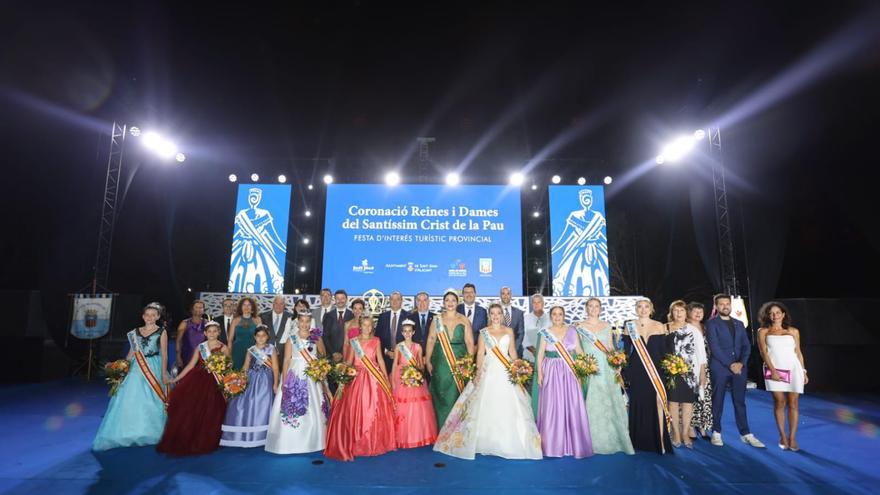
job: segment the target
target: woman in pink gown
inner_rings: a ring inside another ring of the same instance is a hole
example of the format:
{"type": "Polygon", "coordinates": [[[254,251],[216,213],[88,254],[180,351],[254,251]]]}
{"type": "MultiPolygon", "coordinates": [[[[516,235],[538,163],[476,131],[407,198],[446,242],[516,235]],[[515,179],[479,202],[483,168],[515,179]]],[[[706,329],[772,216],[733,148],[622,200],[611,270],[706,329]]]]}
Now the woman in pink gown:
{"type": "Polygon", "coordinates": [[[401,378],[402,369],[411,364],[415,365],[424,375],[424,363],[421,346],[411,340],[415,330],[415,323],[408,319],[402,322],[402,334],[405,340],[397,344],[392,370],[392,377],[393,395],[395,406],[395,417],[396,439],[397,448],[403,449],[420,447],[433,444],[437,436],[437,424],[430,394],[426,382],[417,387],[413,387],[404,385],[401,378]]]}
{"type": "Polygon", "coordinates": [[[341,398],[333,404],[327,435],[327,443],[324,453],[326,457],[339,460],[352,460],[357,456],[377,456],[395,449],[394,409],[384,361],[377,353],[380,346],[380,339],[373,336],[373,321],[371,316],[363,316],[358,324],[360,335],[350,340],[346,353],[346,362],[353,364],[357,371],[357,375],[352,382],[345,386],[341,398]]]}

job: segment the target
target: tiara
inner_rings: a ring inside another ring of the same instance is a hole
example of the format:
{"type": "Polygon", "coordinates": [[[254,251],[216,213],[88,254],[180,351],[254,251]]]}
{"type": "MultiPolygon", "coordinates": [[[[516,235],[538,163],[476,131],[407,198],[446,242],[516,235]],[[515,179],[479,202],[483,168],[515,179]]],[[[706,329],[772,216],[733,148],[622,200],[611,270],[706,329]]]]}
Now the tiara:
{"type": "Polygon", "coordinates": [[[297,313],[297,317],[306,317],[306,316],[311,318],[312,316],[311,312],[301,311],[297,313]]]}
{"type": "Polygon", "coordinates": [[[147,310],[148,309],[154,309],[160,312],[161,313],[164,309],[160,303],[156,302],[152,302],[146,305],[147,310]]]}
{"type": "Polygon", "coordinates": [[[407,325],[415,327],[415,322],[412,320],[407,318],[401,322],[401,326],[407,326],[407,325]]]}
{"type": "Polygon", "coordinates": [[[211,326],[215,326],[219,327],[220,326],[218,322],[213,320],[209,320],[211,321],[206,322],[204,328],[206,331],[207,329],[207,328],[211,326]]]}

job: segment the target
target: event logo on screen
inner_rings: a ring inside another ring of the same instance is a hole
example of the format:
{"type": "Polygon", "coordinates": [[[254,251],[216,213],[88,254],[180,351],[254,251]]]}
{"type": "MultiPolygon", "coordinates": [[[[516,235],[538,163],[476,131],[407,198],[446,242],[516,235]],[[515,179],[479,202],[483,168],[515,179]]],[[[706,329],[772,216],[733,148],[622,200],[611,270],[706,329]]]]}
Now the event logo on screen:
{"type": "Polygon", "coordinates": [[[283,294],[286,249],[291,190],[291,185],[247,185],[241,184],[238,190],[230,264],[230,272],[227,291],[235,293],[283,294]]]}
{"type": "Polygon", "coordinates": [[[551,234],[551,253],[553,273],[552,290],[554,296],[610,296],[610,287],[608,253],[603,186],[549,186],[551,234]]]}
{"type": "Polygon", "coordinates": [[[345,289],[350,293],[361,293],[375,287],[387,292],[398,290],[405,294],[417,294],[420,290],[439,295],[450,287],[460,287],[469,282],[475,283],[482,294],[498,293],[502,286],[522,288],[522,219],[519,187],[471,185],[451,187],[442,185],[411,185],[395,187],[367,184],[330,184],[327,191],[322,279],[322,286],[345,289]]]}

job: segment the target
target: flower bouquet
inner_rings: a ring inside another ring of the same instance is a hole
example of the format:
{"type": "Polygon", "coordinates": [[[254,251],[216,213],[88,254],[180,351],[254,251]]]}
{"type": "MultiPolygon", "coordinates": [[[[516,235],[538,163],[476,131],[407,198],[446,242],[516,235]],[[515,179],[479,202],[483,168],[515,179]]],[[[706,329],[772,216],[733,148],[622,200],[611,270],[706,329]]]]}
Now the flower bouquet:
{"type": "Polygon", "coordinates": [[[411,387],[420,387],[424,382],[424,376],[420,370],[414,365],[407,365],[401,369],[401,380],[404,386],[411,387]]]}
{"type": "Polygon", "coordinates": [[[313,343],[317,343],[321,338],[323,334],[322,330],[319,328],[314,328],[310,330],[308,340],[313,343]]]}
{"type": "Polygon", "coordinates": [[[621,374],[621,370],[628,365],[628,360],[625,352],[619,350],[612,351],[607,354],[607,360],[609,364],[615,372],[617,382],[622,386],[624,385],[623,378],[621,374]]]}
{"type": "Polygon", "coordinates": [[[672,390],[676,388],[675,378],[687,374],[690,370],[688,363],[680,356],[673,354],[667,354],[662,360],[660,364],[666,375],[666,385],[668,389],[672,390]]]}
{"type": "Polygon", "coordinates": [[[314,359],[310,361],[305,370],[305,374],[317,383],[324,382],[333,368],[325,357],[320,359],[314,359]]]}
{"type": "Polygon", "coordinates": [[[533,374],[533,367],[528,361],[521,359],[516,359],[511,364],[508,370],[509,381],[514,384],[525,388],[527,384],[531,379],[533,374]]]}
{"type": "Polygon", "coordinates": [[[453,375],[466,384],[476,376],[476,364],[472,356],[468,354],[463,357],[456,360],[455,364],[455,368],[451,370],[453,375]]]}
{"type": "Polygon", "coordinates": [[[205,367],[208,371],[217,376],[222,376],[232,369],[232,363],[230,358],[225,354],[218,352],[212,352],[205,363],[205,367]]]}
{"type": "Polygon", "coordinates": [[[357,369],[348,363],[341,362],[334,365],[328,374],[330,380],[338,385],[343,386],[351,382],[357,376],[357,369]]]}
{"type": "Polygon", "coordinates": [[[243,393],[247,387],[248,381],[248,377],[246,371],[233,371],[231,370],[223,375],[218,385],[226,399],[229,400],[243,393]]]}
{"type": "Polygon", "coordinates": [[[105,380],[110,386],[109,396],[114,396],[119,386],[127,375],[130,366],[129,361],[121,359],[115,361],[109,362],[104,366],[105,380]]]}
{"type": "Polygon", "coordinates": [[[583,379],[599,373],[599,367],[597,359],[591,354],[578,354],[573,359],[573,368],[578,379],[583,379]]]}

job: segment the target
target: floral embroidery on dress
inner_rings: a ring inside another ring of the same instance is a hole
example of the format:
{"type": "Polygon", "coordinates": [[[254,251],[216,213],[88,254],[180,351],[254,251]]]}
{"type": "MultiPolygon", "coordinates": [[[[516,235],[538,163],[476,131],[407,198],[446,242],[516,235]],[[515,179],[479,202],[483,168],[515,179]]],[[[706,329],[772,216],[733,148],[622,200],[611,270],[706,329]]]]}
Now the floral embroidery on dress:
{"type": "Polygon", "coordinates": [[[297,377],[293,377],[290,381],[284,385],[282,393],[281,414],[283,423],[295,428],[300,426],[299,418],[306,414],[308,406],[308,385],[306,381],[297,377]]]}
{"type": "Polygon", "coordinates": [[[322,400],[321,409],[324,415],[325,422],[328,421],[331,415],[331,407],[328,399],[326,395],[322,393],[322,400]]]}

